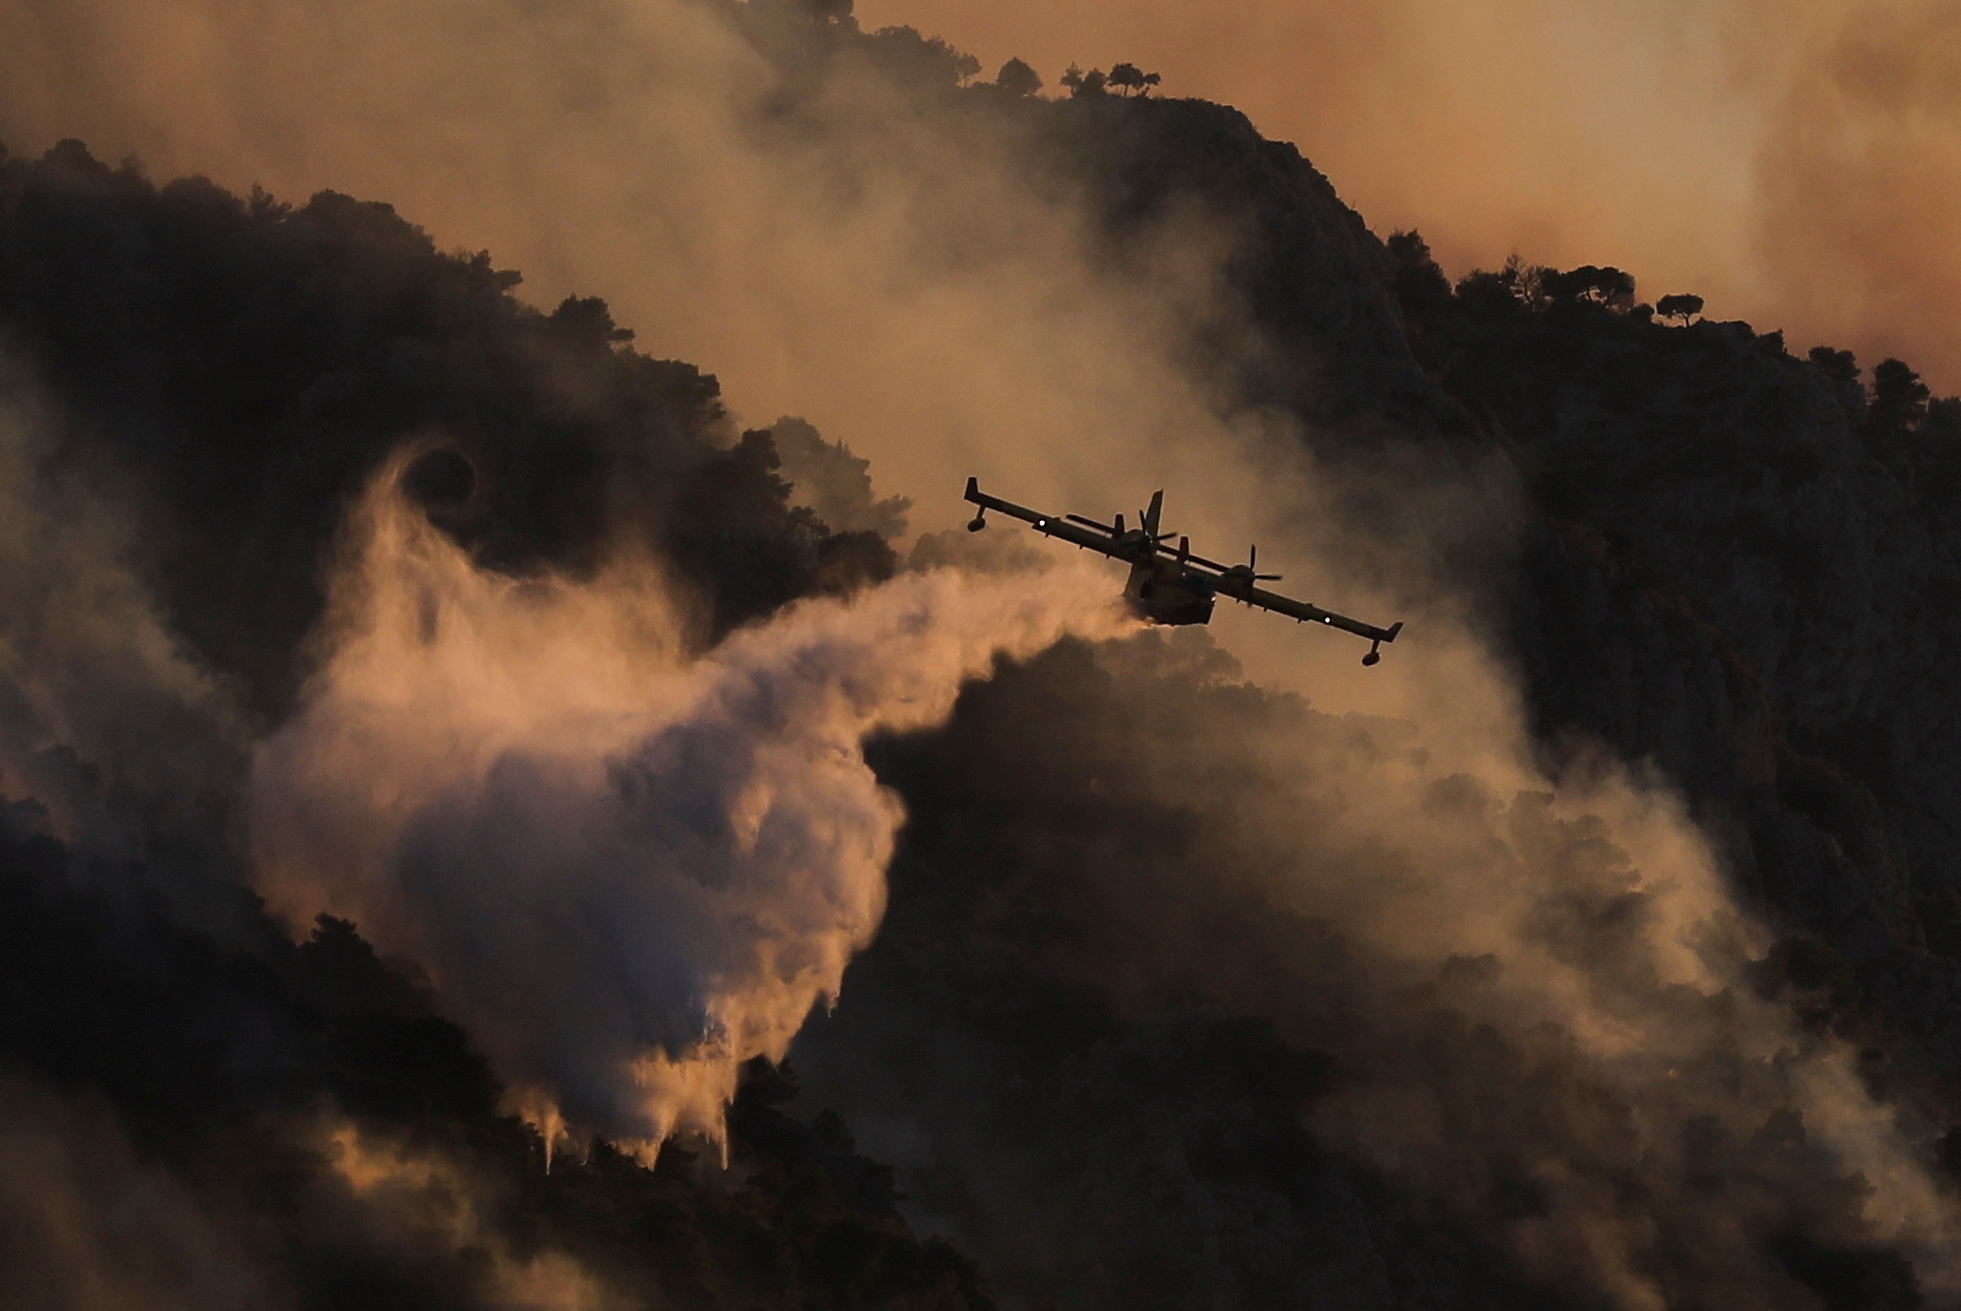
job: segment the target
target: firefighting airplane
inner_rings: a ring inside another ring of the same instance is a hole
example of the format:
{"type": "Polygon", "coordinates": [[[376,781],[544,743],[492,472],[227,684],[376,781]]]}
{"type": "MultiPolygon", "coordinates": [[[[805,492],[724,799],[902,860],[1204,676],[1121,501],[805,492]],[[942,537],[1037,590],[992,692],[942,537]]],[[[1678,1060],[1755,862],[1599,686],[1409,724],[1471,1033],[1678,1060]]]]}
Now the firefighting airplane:
{"type": "Polygon", "coordinates": [[[1394,642],[1404,625],[1400,621],[1384,629],[1258,587],[1262,581],[1279,581],[1280,575],[1256,573],[1256,548],[1250,549],[1247,564],[1228,566],[1191,554],[1188,537],[1179,536],[1176,550],[1164,544],[1174,533],[1159,531],[1163,491],[1155,492],[1148,509],[1139,513],[1140,527],[1128,529],[1121,513],[1110,526],[1078,515],[1048,516],[982,492],[975,477],[968,478],[964,499],[981,507],[967,527],[976,532],[984,529],[989,509],[1028,522],[1039,532],[1129,563],[1132,567],[1123,593],[1136,613],[1149,622],[1166,625],[1206,624],[1211,619],[1217,595],[1297,619],[1337,628],[1371,640],[1371,649],[1361,660],[1365,667],[1379,663],[1381,644],[1394,642]]]}

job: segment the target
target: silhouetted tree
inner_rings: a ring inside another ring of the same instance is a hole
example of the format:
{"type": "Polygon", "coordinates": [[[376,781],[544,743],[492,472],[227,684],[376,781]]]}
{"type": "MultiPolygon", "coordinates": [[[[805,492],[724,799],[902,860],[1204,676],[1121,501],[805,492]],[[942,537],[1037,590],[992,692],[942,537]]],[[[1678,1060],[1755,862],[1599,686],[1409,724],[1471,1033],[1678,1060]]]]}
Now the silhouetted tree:
{"type": "Polygon", "coordinates": [[[1811,349],[1808,354],[1809,361],[1834,382],[1846,383],[1857,382],[1860,370],[1853,352],[1849,350],[1840,350],[1821,345],[1811,349]]]}
{"type": "Polygon", "coordinates": [[[1900,431],[1916,427],[1927,418],[1931,391],[1916,372],[1901,360],[1888,358],[1874,368],[1871,403],[1867,415],[1872,428],[1890,431],[1900,431]]]}
{"type": "Polygon", "coordinates": [[[1042,77],[1028,64],[1017,57],[1009,60],[1001,67],[994,84],[1014,97],[1025,97],[1037,93],[1043,86],[1042,77]]]}
{"type": "Polygon", "coordinates": [[[980,63],[976,57],[959,50],[939,37],[926,37],[910,26],[889,26],[872,33],[865,47],[887,68],[922,86],[955,86],[963,84],[980,72],[980,63]]]}
{"type": "Polygon", "coordinates": [[[1656,304],[1655,311],[1663,317],[1679,319],[1685,327],[1692,318],[1702,313],[1705,303],[1702,297],[1692,294],[1675,294],[1663,296],[1656,304]]]}
{"type": "Polygon", "coordinates": [[[1563,273],[1552,269],[1539,270],[1537,291],[1550,302],[1588,303],[1624,312],[1633,308],[1636,282],[1632,275],[1616,268],[1587,265],[1563,273]]]}
{"type": "Polygon", "coordinates": [[[1587,298],[1608,308],[1624,312],[1631,309],[1635,301],[1636,280],[1633,275],[1610,266],[1600,269],[1585,292],[1587,298]]]}
{"type": "Polygon", "coordinates": [[[1062,85],[1069,88],[1073,97],[1086,97],[1106,94],[1107,77],[1100,69],[1092,69],[1085,73],[1073,62],[1065,72],[1061,80],[1062,85]]]}
{"type": "Polygon", "coordinates": [[[1447,303],[1451,296],[1450,284],[1419,231],[1397,231],[1388,238],[1385,244],[1396,265],[1396,288],[1398,299],[1406,311],[1416,313],[1447,303]]]}
{"type": "Polygon", "coordinates": [[[568,296],[549,317],[552,326],[575,340],[591,343],[623,343],[631,341],[635,335],[634,330],[617,327],[603,298],[568,296]]]}
{"type": "Polygon", "coordinates": [[[1457,284],[1456,293],[1459,302],[1480,313],[1497,316],[1517,311],[1533,299],[1534,293],[1530,283],[1536,281],[1536,270],[1528,270],[1515,252],[1500,271],[1474,270],[1457,284]]]}
{"type": "Polygon", "coordinates": [[[1114,65],[1108,76],[1108,84],[1128,95],[1133,93],[1147,95],[1150,87],[1158,84],[1161,79],[1158,73],[1144,73],[1134,64],[1124,62],[1114,65]]]}

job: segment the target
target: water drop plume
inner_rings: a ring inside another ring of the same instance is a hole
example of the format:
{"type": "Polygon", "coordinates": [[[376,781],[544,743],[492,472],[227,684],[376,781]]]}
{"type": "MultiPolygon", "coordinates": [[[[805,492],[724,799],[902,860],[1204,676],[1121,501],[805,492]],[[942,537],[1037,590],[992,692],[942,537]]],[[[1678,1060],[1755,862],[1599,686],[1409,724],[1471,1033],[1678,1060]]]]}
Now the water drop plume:
{"type": "Polygon", "coordinates": [[[997,653],[1027,655],[1070,633],[1109,637],[1129,626],[1104,581],[1085,571],[979,578],[948,569],[909,574],[851,598],[810,600],[736,634],[697,660],[685,654],[686,608],[653,561],[620,559],[589,578],[511,578],[481,570],[396,490],[405,457],[378,477],[352,516],[318,668],[295,720],[260,746],[254,764],[251,829],[260,890],[295,925],[324,912],[354,920],[383,950],[420,963],[443,1006],[481,1042],[523,1109],[542,1126],[601,1133],[650,1159],[664,1139],[681,1131],[718,1138],[739,1065],[757,1054],[779,1059],[813,1006],[836,998],[846,962],[873,937],[885,904],[884,874],[904,812],[860,754],[866,734],[928,726],[948,714],[963,682],[985,671],[997,653]]]}

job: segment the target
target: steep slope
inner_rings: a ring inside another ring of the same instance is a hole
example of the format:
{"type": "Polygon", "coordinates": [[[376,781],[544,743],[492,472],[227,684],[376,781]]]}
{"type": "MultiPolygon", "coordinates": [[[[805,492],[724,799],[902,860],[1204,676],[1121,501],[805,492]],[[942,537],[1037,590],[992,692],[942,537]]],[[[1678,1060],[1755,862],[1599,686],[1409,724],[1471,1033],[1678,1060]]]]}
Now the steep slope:
{"type": "Polygon", "coordinates": [[[1534,515],[1511,610],[1511,641],[1549,750],[1570,734],[1594,736],[1630,760],[1651,760],[1679,785],[1724,844],[1738,888],[1795,939],[1780,951],[1781,985],[1818,994],[1853,1032],[1935,1066],[1949,1079],[1960,1056],[1953,1018],[1961,799],[1961,740],[1953,731],[1954,665],[1961,639],[1952,601],[1961,585],[1961,425],[1953,401],[1929,406],[1904,369],[1885,369],[1892,387],[1868,393],[1835,356],[1793,359],[1781,337],[1732,322],[1668,327],[1637,313],[1478,278],[1452,293],[1408,242],[1407,305],[1427,364],[1507,448],[1528,486],[1534,515]]]}
{"type": "Polygon", "coordinates": [[[136,171],[102,165],[78,142],[64,142],[39,160],[0,160],[0,312],[11,356],[60,404],[67,428],[54,455],[124,487],[143,523],[149,580],[194,650],[245,686],[258,713],[274,719],[288,707],[303,666],[295,651],[322,609],[321,562],[348,501],[386,455],[410,439],[434,439],[469,462],[427,484],[447,527],[489,563],[520,573],[543,565],[588,569],[608,545],[636,538],[671,561],[702,597],[705,642],[816,587],[826,560],[864,557],[873,574],[892,565],[861,537],[846,542],[786,507],[765,446],[732,444],[713,376],[633,352],[599,299],[570,299],[547,317],[511,297],[520,275],[494,269],[487,254],[451,258],[387,206],[325,191],[298,209],[262,195],[242,200],[199,178],[155,186],[136,171]]]}
{"type": "MultiPolygon", "coordinates": [[[[1477,276],[1452,289],[1414,236],[1383,244],[1289,146],[1261,141],[1237,114],[1214,106],[1101,97],[1053,106],[1068,171],[1093,170],[1118,245],[1142,216],[1194,206],[1225,217],[1236,236],[1229,276],[1261,346],[1208,361],[1229,404],[1286,406],[1324,461],[1369,461],[1415,441],[1432,473],[1498,456],[1524,524],[1518,558],[1477,542],[1474,565],[1448,574],[1474,595],[1492,584],[1488,565],[1517,570],[1484,594],[1484,617],[1518,665],[1539,734],[1557,760],[1581,737],[1663,770],[1721,842],[1738,890],[1774,923],[1805,938],[1785,951],[1845,958],[1887,1030],[1936,1040],[1920,1053],[1945,1067],[1959,1054],[1947,1029],[1961,857],[1961,740],[1950,730],[1961,541],[1961,405],[1928,400],[1904,365],[1893,368],[1883,397],[1836,356],[1793,357],[1780,335],[1715,321],[1674,328],[1633,306],[1558,287],[1553,270],[1477,276]]],[[[1346,508],[1358,534],[1391,541],[1410,526],[1394,504],[1373,500],[1346,508]]]]}
{"type": "MultiPolygon", "coordinates": [[[[843,1005],[796,1052],[805,1085],[756,1067],[732,1117],[732,1172],[677,1147],[650,1173],[603,1147],[545,1172],[540,1140],[498,1109],[496,1082],[402,963],[381,962],[344,923],[292,945],[237,888],[231,812],[146,811],[126,780],[31,718],[34,687],[10,689],[29,757],[81,797],[138,812],[134,838],[73,832],[74,817],[17,808],[7,822],[4,1050],[38,1124],[48,1085],[110,1107],[72,1137],[127,1135],[128,1176],[155,1167],[303,1305],[522,1303],[561,1258],[607,1289],[681,1305],[987,1306],[977,1267],[925,1233],[952,1233],[1017,1304],[1081,1306],[1582,1306],[1597,1289],[1558,1263],[1571,1218],[1610,1214],[1679,1305],[1915,1306],[1915,1269],[1863,1225],[1859,1185],[1813,1152],[1789,1089],[1770,1080],[1741,1134],[1699,1105],[1668,1107],[1655,1143],[1628,1130],[1642,1116],[1556,1026],[1508,1027],[1490,999],[1508,962],[1469,953],[1420,978],[1286,896],[1282,873],[1306,859],[1368,867],[1378,848],[1315,847],[1378,768],[1422,770],[1410,725],[1334,718],[1243,685],[1207,645],[1149,638],[1114,650],[1067,645],[971,688],[947,729],[881,744],[875,763],[910,806],[887,934],[852,970],[843,1005]],[[1362,1149],[1375,1095],[1451,1128],[1392,1166],[1362,1149]],[[146,911],[143,890],[199,881],[222,909],[146,911]],[[911,1195],[858,1153],[834,1106],[911,1195]]],[[[1188,214],[1230,249],[1215,318],[1195,326],[1190,361],[1226,410],[1283,409],[1329,468],[1393,459],[1431,479],[1509,468],[1498,495],[1527,525],[1517,574],[1490,578],[1504,543],[1435,566],[1471,586],[1520,666],[1549,759],[1584,773],[1576,732],[1665,771],[1727,847],[1732,877],[1785,939],[1758,974],[1762,991],[1862,1045],[1865,1081],[1944,1126],[1961,890],[1951,886],[1960,767],[1951,733],[1956,439],[1941,417],[1891,409],[1735,324],[1678,329],[1493,277],[1451,289],[1411,242],[1381,244],[1304,159],[1219,105],[1089,96],[1054,103],[969,87],[930,49],[917,94],[1019,132],[1029,184],[1091,195],[1112,270],[1188,214]]],[[[323,601],[321,567],[347,500],[391,451],[440,434],[413,481],[430,514],[482,562],[520,578],[547,565],[576,574],[624,539],[667,561],[701,600],[700,646],[799,597],[874,581],[895,565],[878,533],[838,533],[792,504],[767,435],[729,433],[711,376],[631,351],[600,301],[527,310],[487,257],[449,258],[385,207],[324,193],[299,209],[189,181],[157,187],[72,145],[0,165],[0,314],[12,352],[55,401],[30,491],[82,476],[123,506],[166,632],[265,726],[289,713],[323,601]]],[[[1469,836],[1453,860],[1509,844],[1571,873],[1577,892],[1541,930],[1569,954],[1618,960],[1635,914],[1599,831],[1448,778],[1424,781],[1414,812],[1469,836]]],[[[1698,1095],[1766,1077],[1715,1041],[1690,1080],[1698,1095]]],[[[1413,537],[1415,510],[1393,498],[1343,506],[1360,532],[1413,537]]],[[[1722,1000],[1683,1009],[1684,1027],[1725,1034],[1722,1000]]],[[[235,772],[252,732],[211,732],[235,772]]]]}
{"type": "Polygon", "coordinates": [[[485,565],[521,579],[547,569],[574,577],[622,546],[655,552],[699,607],[701,645],[794,599],[890,575],[894,555],[876,532],[836,534],[790,501],[768,433],[731,433],[710,375],[631,352],[599,300],[570,300],[549,317],[521,305],[486,257],[448,257],[387,207],[325,192],[300,209],[192,179],[159,187],[68,142],[38,160],[0,160],[0,437],[11,496],[0,686],[0,903],[0,1089],[11,1127],[0,1139],[0,1305],[284,1306],[507,1306],[573,1299],[681,1306],[985,1307],[991,1303],[971,1263],[898,1220],[887,1174],[855,1152],[836,1117],[795,1120],[775,1109],[795,1087],[764,1069],[731,1111],[728,1159],[677,1144],[652,1172],[602,1143],[550,1160],[464,1032],[438,1014],[417,965],[379,960],[351,923],[324,919],[296,944],[243,883],[239,794],[259,729],[286,717],[313,662],[329,564],[348,504],[391,453],[425,446],[406,481],[428,513],[485,565]]]}

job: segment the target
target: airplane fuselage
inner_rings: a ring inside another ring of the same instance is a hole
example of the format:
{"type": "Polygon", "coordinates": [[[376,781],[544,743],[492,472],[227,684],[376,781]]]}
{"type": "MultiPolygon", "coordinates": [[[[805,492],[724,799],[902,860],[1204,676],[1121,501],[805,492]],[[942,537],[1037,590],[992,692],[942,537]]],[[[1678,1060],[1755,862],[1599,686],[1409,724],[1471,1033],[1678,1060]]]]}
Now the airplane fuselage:
{"type": "Polygon", "coordinates": [[[1174,558],[1160,556],[1153,560],[1133,560],[1124,594],[1134,613],[1151,623],[1170,626],[1207,624],[1212,616],[1215,602],[1215,586],[1210,577],[1180,566],[1174,558]]]}

